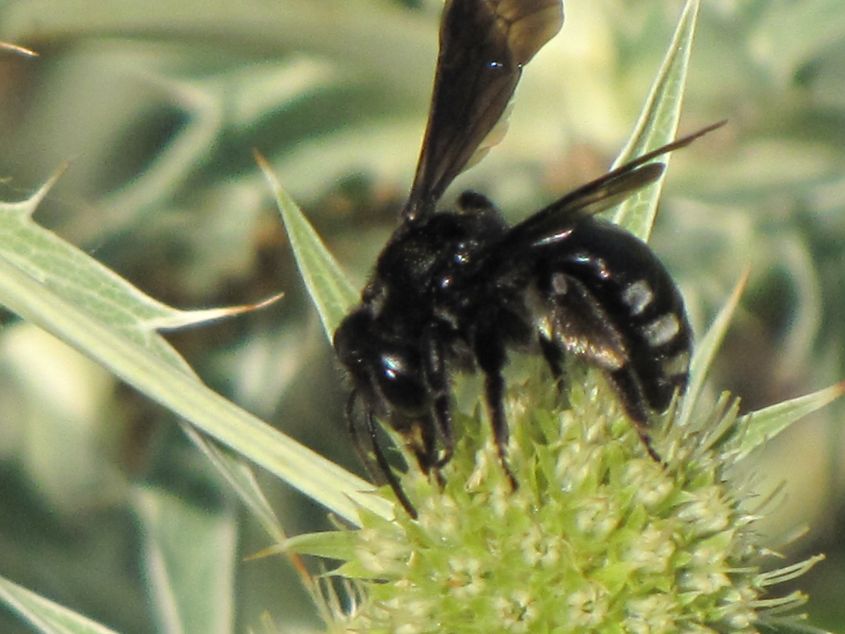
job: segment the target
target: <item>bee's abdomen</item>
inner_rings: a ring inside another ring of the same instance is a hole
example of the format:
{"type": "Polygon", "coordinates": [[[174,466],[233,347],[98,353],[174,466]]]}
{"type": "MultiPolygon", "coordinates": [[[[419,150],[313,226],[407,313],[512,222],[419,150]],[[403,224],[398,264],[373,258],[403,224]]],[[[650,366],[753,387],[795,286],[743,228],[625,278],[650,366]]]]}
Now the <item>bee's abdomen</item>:
{"type": "Polygon", "coordinates": [[[682,392],[686,389],[692,345],[692,335],[680,294],[661,264],[654,258],[655,267],[645,271],[646,275],[633,280],[625,280],[619,289],[621,305],[619,312],[620,328],[627,329],[631,350],[630,361],[632,368],[640,378],[643,390],[652,408],[661,412],[669,406],[675,388],[682,392]],[[640,310],[641,302],[650,295],[652,300],[640,310]]]}
{"type": "Polygon", "coordinates": [[[549,276],[562,275],[578,280],[604,321],[603,328],[625,346],[618,354],[626,360],[618,370],[622,374],[628,374],[653,411],[663,412],[669,405],[675,390],[682,392],[686,389],[692,345],[692,335],[681,295],[664,266],[645,243],[615,226],[604,222],[591,220],[578,225],[569,239],[560,245],[546,265],[549,276]]]}

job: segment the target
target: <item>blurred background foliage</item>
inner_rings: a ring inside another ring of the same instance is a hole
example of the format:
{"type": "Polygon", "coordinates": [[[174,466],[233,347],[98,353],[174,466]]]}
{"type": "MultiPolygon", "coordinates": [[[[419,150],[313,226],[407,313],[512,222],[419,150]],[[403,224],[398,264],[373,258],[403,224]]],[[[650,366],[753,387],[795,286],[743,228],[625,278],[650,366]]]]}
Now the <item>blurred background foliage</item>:
{"type": "MultiPolygon", "coordinates": [[[[337,462],[358,471],[342,422],[343,389],[332,355],[302,288],[270,196],[252,158],[253,147],[262,151],[340,260],[360,282],[392,227],[410,182],[424,122],[435,56],[439,0],[195,0],[169,1],[13,0],[0,3],[0,39],[28,46],[41,54],[35,60],[0,51],[0,200],[23,200],[67,160],[71,165],[38,211],[37,219],[157,298],[183,309],[252,302],[284,290],[286,298],[266,310],[169,336],[207,384],[337,462]]],[[[653,244],[680,282],[699,332],[747,265],[751,267],[751,284],[723,352],[715,385],[733,390],[750,410],[844,379],[845,264],[845,15],[838,0],[712,0],[702,7],[681,131],[728,117],[729,126],[675,155],[653,244]]],[[[152,632],[151,579],[144,562],[151,530],[141,491],[152,485],[232,528],[235,630],[258,626],[265,611],[288,632],[317,622],[290,566],[276,558],[241,561],[267,544],[174,425],[171,417],[50,337],[5,313],[0,338],[0,574],[124,632],[152,632]]],[[[568,0],[565,29],[528,67],[505,141],[457,184],[487,192],[516,220],[605,168],[626,139],[670,37],[681,1],[568,0]]],[[[843,405],[797,425],[758,456],[753,475],[764,493],[786,483],[761,528],[789,556],[825,551],[829,559],[797,584],[812,594],[808,610],[815,625],[845,631],[845,503],[843,405]]],[[[290,534],[327,525],[322,509],[270,481],[266,490],[290,534]]],[[[0,631],[28,631],[12,614],[0,611],[0,631]]]]}

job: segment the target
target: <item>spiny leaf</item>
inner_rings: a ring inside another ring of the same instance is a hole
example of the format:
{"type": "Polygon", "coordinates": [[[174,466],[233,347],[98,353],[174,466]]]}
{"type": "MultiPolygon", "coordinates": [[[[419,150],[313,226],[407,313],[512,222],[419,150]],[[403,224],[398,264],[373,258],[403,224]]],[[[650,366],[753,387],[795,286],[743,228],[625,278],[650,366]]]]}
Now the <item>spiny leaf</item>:
{"type": "Polygon", "coordinates": [[[763,409],[747,414],[739,419],[738,430],[743,428],[744,432],[733,439],[732,444],[738,451],[739,458],[746,455],[783,431],[793,423],[830,403],[845,394],[845,381],[806,395],[778,403],[763,409]]]}
{"type": "MultiPolygon", "coordinates": [[[[681,110],[691,49],[699,7],[699,0],[688,0],[683,10],[670,45],[630,139],[614,163],[617,167],[651,150],[668,143],[675,138],[681,110]]],[[[652,186],[625,201],[615,212],[614,221],[641,238],[647,240],[652,228],[662,187],[663,177],[652,186]]],[[[661,160],[668,163],[668,156],[661,160]]]]}
{"type": "Polygon", "coordinates": [[[300,272],[320,316],[325,332],[330,342],[339,323],[358,299],[358,294],[320,238],[296,204],[282,188],[265,159],[256,153],[256,158],[273,190],[300,272]]]}
{"type": "MultiPolygon", "coordinates": [[[[0,256],[11,266],[37,284],[33,289],[34,293],[52,294],[84,312],[87,318],[97,322],[121,338],[134,343],[199,384],[189,365],[156,330],[191,325],[244,310],[249,307],[211,309],[207,311],[183,311],[172,308],[150,297],[76,247],[34,222],[32,216],[38,206],[61,175],[62,168],[29,199],[15,203],[0,202],[0,256]]],[[[187,426],[183,426],[184,430],[253,512],[268,532],[275,538],[280,536],[278,522],[248,467],[239,460],[187,426]]],[[[60,328],[65,316],[60,309],[44,314],[42,327],[54,333],[60,328]]],[[[103,355],[108,355],[108,351],[99,346],[103,355]]],[[[0,296],[0,302],[12,305],[0,296]]]]}
{"type": "Polygon", "coordinates": [[[392,517],[392,504],[365,492],[372,490],[371,485],[281,433],[211,390],[191,376],[167,363],[126,337],[93,319],[81,309],[53,293],[0,256],[0,301],[15,312],[50,332],[96,361],[149,397],[191,422],[204,432],[256,463],[352,523],[356,523],[360,506],[386,517],[392,517]]]}
{"type": "MultiPolygon", "coordinates": [[[[311,452],[208,389],[194,375],[187,364],[151,326],[181,318],[182,313],[150,298],[80,250],[33,222],[30,217],[56,177],[27,201],[0,206],[0,302],[55,335],[113,371],[126,382],[194,423],[197,427],[305,492],[354,523],[358,508],[350,501],[372,486],[311,452]]],[[[219,469],[274,539],[283,538],[280,527],[248,467],[228,452],[210,443],[204,436],[186,426],[186,432],[219,469]]],[[[367,495],[361,506],[372,504],[383,513],[390,512],[367,495]]]]}
{"type": "Polygon", "coordinates": [[[719,312],[705,335],[697,344],[690,366],[690,379],[684,399],[679,421],[681,426],[687,423],[698,400],[711,365],[720,347],[749,278],[750,270],[746,269],[740,277],[725,304],[719,312]]]}
{"type": "Polygon", "coordinates": [[[114,634],[114,631],[104,626],[5,579],[0,576],[0,598],[7,605],[16,611],[31,624],[40,631],[52,634],[114,634]]]}
{"type": "Polygon", "coordinates": [[[354,547],[357,542],[357,537],[350,531],[335,531],[301,534],[289,539],[281,546],[281,550],[320,557],[342,560],[354,559],[354,547]]]}
{"type": "Polygon", "coordinates": [[[159,329],[174,329],[198,324],[261,308],[278,299],[279,295],[255,304],[233,307],[225,307],[197,310],[179,310],[166,305],[150,297],[81,250],[34,222],[32,216],[38,206],[64,171],[64,166],[29,199],[15,203],[0,202],[0,254],[10,262],[50,289],[76,305],[84,308],[89,315],[119,331],[169,362],[189,372],[190,368],[169,344],[154,332],[159,329]]]}
{"type": "Polygon", "coordinates": [[[235,614],[233,604],[235,567],[238,538],[236,512],[233,503],[198,506],[170,492],[150,486],[135,488],[132,503],[142,529],[143,556],[142,560],[150,594],[158,600],[153,602],[158,623],[158,632],[231,632],[235,614]]]}

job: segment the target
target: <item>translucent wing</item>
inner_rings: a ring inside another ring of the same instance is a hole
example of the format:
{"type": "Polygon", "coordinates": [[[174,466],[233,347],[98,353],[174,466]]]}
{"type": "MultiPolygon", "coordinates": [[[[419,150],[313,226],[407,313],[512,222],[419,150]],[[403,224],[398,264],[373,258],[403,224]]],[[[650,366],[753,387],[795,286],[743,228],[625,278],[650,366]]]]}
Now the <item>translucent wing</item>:
{"type": "Polygon", "coordinates": [[[536,245],[549,244],[564,236],[580,218],[594,215],[612,207],[658,179],[664,170],[664,164],[653,161],[658,157],[685,146],[707,133],[725,124],[723,120],[656,149],[611,171],[604,175],[576,189],[513,227],[508,233],[506,239],[508,247],[515,245],[536,245]]]}
{"type": "Polygon", "coordinates": [[[562,0],[447,0],[444,8],[440,33],[440,51],[436,68],[431,108],[412,189],[403,213],[406,220],[413,221],[433,212],[434,206],[450,183],[465,167],[502,116],[521,76],[522,68],[561,27],[563,20],[562,0]]]}

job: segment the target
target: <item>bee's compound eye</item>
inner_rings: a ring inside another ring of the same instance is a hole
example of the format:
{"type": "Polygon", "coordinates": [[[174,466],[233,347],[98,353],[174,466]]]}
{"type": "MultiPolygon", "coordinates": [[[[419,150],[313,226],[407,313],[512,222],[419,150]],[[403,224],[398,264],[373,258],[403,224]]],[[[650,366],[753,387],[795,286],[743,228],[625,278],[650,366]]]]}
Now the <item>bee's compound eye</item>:
{"type": "Polygon", "coordinates": [[[367,315],[360,311],[356,311],[347,316],[340,324],[333,336],[333,345],[340,361],[350,369],[362,364],[367,355],[366,351],[372,338],[371,331],[371,322],[367,315]]]}
{"type": "Polygon", "coordinates": [[[386,400],[396,409],[406,414],[414,414],[421,413],[426,409],[427,393],[422,378],[418,360],[412,354],[395,352],[381,354],[378,375],[379,386],[386,400]]]}

